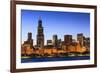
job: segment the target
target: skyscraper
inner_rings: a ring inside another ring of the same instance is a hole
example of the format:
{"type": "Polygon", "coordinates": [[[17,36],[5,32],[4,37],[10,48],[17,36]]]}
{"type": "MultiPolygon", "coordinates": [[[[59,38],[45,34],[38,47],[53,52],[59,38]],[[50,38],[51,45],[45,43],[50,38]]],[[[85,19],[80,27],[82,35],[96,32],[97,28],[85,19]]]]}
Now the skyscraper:
{"type": "Polygon", "coordinates": [[[53,35],[53,45],[54,47],[58,47],[58,39],[57,35],[53,35]]]}
{"type": "Polygon", "coordinates": [[[58,39],[58,48],[61,48],[61,44],[62,40],[60,39],[58,39]]]}
{"type": "Polygon", "coordinates": [[[70,45],[72,42],[72,35],[64,35],[64,42],[67,44],[65,45],[70,45]]]}
{"type": "Polygon", "coordinates": [[[33,48],[33,44],[32,33],[30,32],[28,32],[27,41],[24,41],[24,45],[27,44],[31,47],[29,48],[33,48]]]}
{"type": "Polygon", "coordinates": [[[44,46],[44,35],[43,30],[41,17],[40,17],[38,22],[37,35],[37,48],[42,49],[44,46]]]}
{"type": "Polygon", "coordinates": [[[28,39],[27,40],[30,44],[31,47],[33,47],[33,43],[32,34],[30,31],[28,34],[28,39]]]}
{"type": "Polygon", "coordinates": [[[47,40],[47,45],[52,45],[52,40],[47,40]]]}
{"type": "Polygon", "coordinates": [[[84,37],[84,41],[83,44],[86,48],[90,48],[90,38],[88,37],[84,37]]]}
{"type": "Polygon", "coordinates": [[[81,46],[82,48],[84,39],[83,33],[79,33],[81,34],[77,34],[77,40],[81,46]]]}

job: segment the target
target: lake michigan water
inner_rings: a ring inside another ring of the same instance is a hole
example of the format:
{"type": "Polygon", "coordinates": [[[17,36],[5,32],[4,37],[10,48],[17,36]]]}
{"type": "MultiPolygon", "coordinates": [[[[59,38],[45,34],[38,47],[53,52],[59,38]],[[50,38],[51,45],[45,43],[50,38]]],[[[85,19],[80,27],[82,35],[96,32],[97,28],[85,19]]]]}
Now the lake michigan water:
{"type": "Polygon", "coordinates": [[[79,56],[77,57],[62,57],[50,58],[23,58],[21,59],[21,63],[25,63],[36,62],[44,62],[57,61],[65,61],[78,60],[89,60],[90,58],[90,56],[79,56]]]}

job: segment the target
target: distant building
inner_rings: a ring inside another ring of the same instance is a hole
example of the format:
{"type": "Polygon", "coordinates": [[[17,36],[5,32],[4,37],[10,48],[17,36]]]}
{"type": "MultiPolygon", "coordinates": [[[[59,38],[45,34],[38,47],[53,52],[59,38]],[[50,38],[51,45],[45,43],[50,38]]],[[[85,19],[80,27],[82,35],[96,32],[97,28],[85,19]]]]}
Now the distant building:
{"type": "Polygon", "coordinates": [[[87,46],[91,47],[90,46],[90,38],[89,37],[85,38],[86,40],[87,46]]]}
{"type": "Polygon", "coordinates": [[[72,41],[72,35],[64,35],[64,41],[66,44],[67,45],[71,45],[72,41]]]}
{"type": "Polygon", "coordinates": [[[53,39],[52,42],[53,40],[53,45],[54,47],[58,47],[58,39],[57,35],[53,35],[53,39]]]}
{"type": "Polygon", "coordinates": [[[21,47],[21,55],[23,56],[32,55],[33,53],[33,49],[32,49],[30,44],[23,44],[21,47]]]}
{"type": "Polygon", "coordinates": [[[83,33],[79,33],[81,34],[77,34],[77,40],[81,46],[82,48],[84,39],[83,33]]]}
{"type": "Polygon", "coordinates": [[[24,44],[29,44],[31,49],[32,47],[33,49],[33,44],[32,33],[30,32],[28,32],[28,36],[27,41],[24,41],[24,44]]]}
{"type": "Polygon", "coordinates": [[[52,45],[52,40],[47,40],[47,45],[52,45]]]}
{"type": "Polygon", "coordinates": [[[62,40],[60,39],[58,39],[58,48],[62,48],[61,47],[62,40]]]}
{"type": "Polygon", "coordinates": [[[41,17],[40,16],[38,23],[38,27],[37,30],[38,28],[37,33],[38,31],[37,36],[37,48],[42,49],[44,46],[44,36],[42,23],[41,17]]]}
{"type": "Polygon", "coordinates": [[[83,41],[84,47],[88,48],[89,51],[90,45],[90,38],[88,37],[84,37],[84,43],[83,41]]]}
{"type": "Polygon", "coordinates": [[[30,43],[30,47],[33,47],[33,44],[32,33],[28,33],[28,37],[27,41],[30,43]]]}
{"type": "Polygon", "coordinates": [[[28,32],[28,37],[26,41],[24,41],[24,42],[21,46],[21,55],[31,55],[33,52],[33,48],[34,50],[33,44],[32,33],[30,32],[28,32]]]}

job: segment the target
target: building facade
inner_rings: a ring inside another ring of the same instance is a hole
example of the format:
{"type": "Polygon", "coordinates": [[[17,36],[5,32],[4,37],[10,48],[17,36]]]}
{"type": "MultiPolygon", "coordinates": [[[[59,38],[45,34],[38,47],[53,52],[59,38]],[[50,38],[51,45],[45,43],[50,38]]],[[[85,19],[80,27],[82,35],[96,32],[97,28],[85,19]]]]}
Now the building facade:
{"type": "Polygon", "coordinates": [[[71,45],[72,41],[72,35],[64,35],[64,41],[66,44],[67,45],[71,45]]]}
{"type": "Polygon", "coordinates": [[[44,46],[44,36],[42,23],[41,17],[40,17],[38,22],[37,35],[37,48],[42,49],[44,46]]]}
{"type": "Polygon", "coordinates": [[[52,45],[52,40],[47,40],[47,45],[52,45]]]}
{"type": "Polygon", "coordinates": [[[32,33],[30,31],[28,34],[28,39],[27,40],[30,45],[31,48],[33,48],[33,44],[32,33]]]}
{"type": "Polygon", "coordinates": [[[82,33],[78,34],[77,35],[77,40],[82,48],[84,41],[84,37],[82,33]]]}
{"type": "Polygon", "coordinates": [[[58,39],[57,35],[53,35],[53,39],[52,42],[53,40],[53,45],[54,47],[58,47],[58,39]]]}
{"type": "Polygon", "coordinates": [[[24,41],[24,44],[29,44],[31,49],[32,47],[33,49],[33,44],[32,33],[30,32],[28,32],[28,36],[27,41],[24,41]]]}

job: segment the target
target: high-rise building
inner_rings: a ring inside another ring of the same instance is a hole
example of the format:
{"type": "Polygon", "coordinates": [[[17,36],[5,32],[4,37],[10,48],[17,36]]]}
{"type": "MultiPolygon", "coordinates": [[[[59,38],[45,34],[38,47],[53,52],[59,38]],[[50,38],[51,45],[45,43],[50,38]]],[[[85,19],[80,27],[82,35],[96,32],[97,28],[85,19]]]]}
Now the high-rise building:
{"type": "Polygon", "coordinates": [[[84,39],[83,33],[79,33],[81,34],[77,34],[77,40],[82,48],[83,45],[84,39]]]}
{"type": "Polygon", "coordinates": [[[33,44],[32,33],[30,32],[28,32],[28,37],[26,42],[25,40],[23,45],[27,45],[26,44],[30,45],[30,48],[33,48],[33,44]]]}
{"type": "Polygon", "coordinates": [[[38,28],[37,33],[38,31],[37,36],[37,48],[42,49],[44,46],[44,36],[42,23],[41,17],[40,16],[38,23],[38,27],[37,30],[38,28]]]}
{"type": "Polygon", "coordinates": [[[47,40],[47,45],[52,45],[52,40],[47,40]]]}
{"type": "Polygon", "coordinates": [[[32,34],[30,31],[28,34],[28,39],[27,40],[29,44],[30,42],[30,47],[33,47],[33,43],[32,34]]]}
{"type": "Polygon", "coordinates": [[[58,48],[62,48],[61,47],[62,40],[60,39],[58,39],[58,48]]]}
{"type": "Polygon", "coordinates": [[[66,44],[67,45],[71,45],[72,41],[72,35],[64,35],[64,41],[66,44]]]}
{"type": "Polygon", "coordinates": [[[58,47],[58,39],[57,35],[53,35],[53,39],[52,42],[53,40],[53,45],[54,47],[58,47]]]}
{"type": "Polygon", "coordinates": [[[83,43],[86,48],[90,48],[90,38],[88,37],[84,37],[84,43],[83,43]]]}

